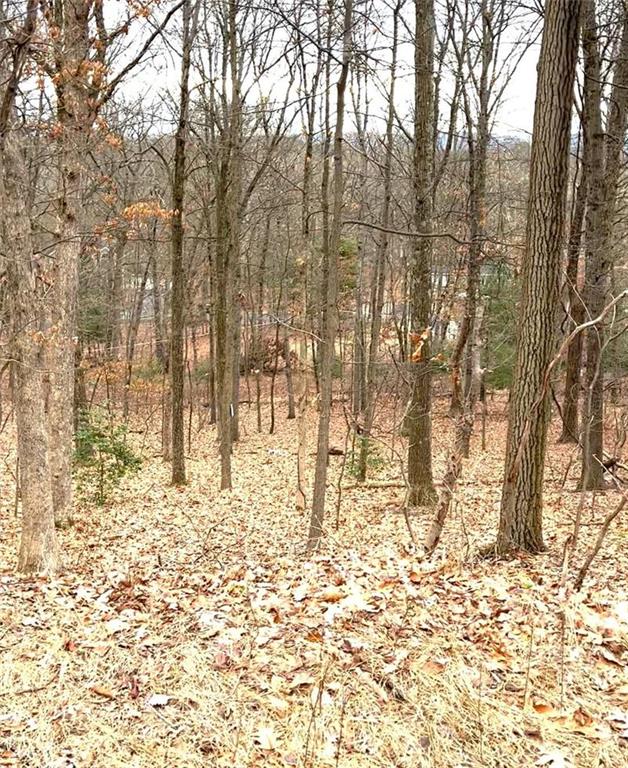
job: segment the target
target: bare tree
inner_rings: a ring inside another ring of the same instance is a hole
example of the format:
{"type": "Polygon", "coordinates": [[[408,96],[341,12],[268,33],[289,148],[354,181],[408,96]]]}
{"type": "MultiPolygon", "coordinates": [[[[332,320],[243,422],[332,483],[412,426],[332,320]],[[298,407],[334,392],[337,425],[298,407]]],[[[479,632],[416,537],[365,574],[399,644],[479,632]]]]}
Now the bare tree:
{"type": "Polygon", "coordinates": [[[343,142],[345,97],[351,54],[353,11],[353,0],[344,0],[342,51],[341,67],[336,89],[336,121],[333,144],[333,194],[331,227],[329,238],[324,241],[323,288],[324,304],[322,347],[322,355],[320,363],[320,403],[316,463],[310,523],[307,546],[310,551],[319,545],[323,530],[329,444],[329,435],[332,406],[332,377],[338,321],[337,308],[339,256],[342,222],[344,179],[343,174],[343,142]]]}
{"type": "Polygon", "coordinates": [[[172,402],[172,481],[176,486],[185,483],[184,390],[185,362],[184,357],[185,301],[186,274],[184,263],[184,242],[183,209],[185,197],[186,169],[186,146],[188,138],[189,81],[192,47],[194,41],[200,5],[199,1],[186,0],[183,6],[183,39],[178,126],[175,137],[174,170],[172,185],[172,238],[171,242],[172,256],[171,346],[170,359],[172,402]]]}
{"type": "MultiPolygon", "coordinates": [[[[406,417],[408,436],[408,461],[409,505],[431,505],[436,499],[432,473],[431,400],[432,363],[430,354],[432,237],[416,237],[413,244],[410,280],[411,336],[414,348],[409,365],[411,396],[406,417]]],[[[414,226],[416,232],[428,234],[432,231],[432,192],[435,112],[434,105],[434,48],[435,24],[433,0],[415,0],[415,102],[412,187],[414,198],[414,226]]]]}
{"type": "Polygon", "coordinates": [[[545,7],[545,22],[539,60],[531,159],[526,243],[521,280],[522,290],[518,321],[517,352],[510,403],[505,468],[496,550],[500,555],[519,549],[535,552],[544,549],[542,531],[542,492],[548,421],[550,412],[545,383],[545,375],[554,351],[556,307],[558,303],[561,253],[563,243],[573,89],[577,56],[580,3],[569,0],[549,0],[545,7]]]}
{"type": "MultiPolygon", "coordinates": [[[[615,61],[613,83],[609,100],[608,116],[605,136],[602,129],[601,90],[602,78],[594,0],[586,0],[583,27],[583,45],[585,53],[585,115],[589,145],[587,174],[589,189],[585,228],[585,255],[586,261],[585,284],[585,302],[588,314],[593,317],[597,316],[605,305],[608,293],[613,260],[612,236],[626,125],[626,112],[628,105],[628,9],[622,4],[621,40],[615,61]]],[[[584,489],[596,489],[604,487],[604,468],[603,464],[604,426],[603,371],[604,325],[587,330],[586,338],[586,383],[587,389],[583,419],[583,458],[581,484],[584,489]]]]}
{"type": "Polygon", "coordinates": [[[46,332],[44,291],[45,287],[38,262],[35,257],[31,235],[30,213],[26,206],[28,184],[23,157],[19,144],[20,132],[15,119],[15,100],[22,78],[36,24],[37,2],[29,0],[23,19],[19,18],[9,40],[5,5],[1,5],[0,44],[2,51],[0,102],[0,233],[2,244],[2,260],[7,282],[12,340],[11,348],[15,371],[14,384],[22,510],[22,532],[18,557],[18,570],[27,573],[55,574],[60,563],[56,533],[51,478],[51,453],[45,406],[45,351],[50,338],[46,332]]]}

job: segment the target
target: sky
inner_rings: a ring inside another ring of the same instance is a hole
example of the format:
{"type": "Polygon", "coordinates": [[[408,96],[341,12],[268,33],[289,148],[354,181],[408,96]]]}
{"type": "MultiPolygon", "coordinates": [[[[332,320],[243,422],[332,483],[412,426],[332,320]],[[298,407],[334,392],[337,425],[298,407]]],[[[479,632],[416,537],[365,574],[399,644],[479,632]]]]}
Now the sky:
{"type": "MultiPolygon", "coordinates": [[[[121,90],[124,97],[132,101],[140,97],[148,103],[156,104],[163,117],[163,123],[171,123],[178,92],[179,64],[178,53],[180,46],[177,23],[171,22],[167,39],[162,41],[142,67],[136,70],[128,77],[121,90]]],[[[540,46],[540,40],[531,43],[518,65],[505,91],[495,122],[493,134],[499,136],[517,136],[523,138],[531,136],[533,120],[536,80],[536,69],[540,46]]],[[[401,45],[399,75],[397,83],[397,108],[399,114],[407,116],[409,121],[412,107],[414,82],[411,44],[401,45]]],[[[260,90],[278,99],[287,78],[287,69],[282,63],[266,78],[260,90]]],[[[383,127],[386,105],[383,98],[375,94],[374,89],[371,101],[371,128],[383,127]]],[[[507,42],[504,46],[505,55],[516,52],[516,46],[509,47],[507,42]]],[[[386,82],[387,68],[382,64],[382,79],[386,82]]],[[[447,99],[449,89],[446,83],[441,94],[447,99]]],[[[349,129],[351,129],[351,117],[349,113],[349,129]]],[[[441,130],[446,130],[447,125],[441,125],[441,130]]],[[[441,114],[445,113],[445,108],[441,106],[441,114]]]]}

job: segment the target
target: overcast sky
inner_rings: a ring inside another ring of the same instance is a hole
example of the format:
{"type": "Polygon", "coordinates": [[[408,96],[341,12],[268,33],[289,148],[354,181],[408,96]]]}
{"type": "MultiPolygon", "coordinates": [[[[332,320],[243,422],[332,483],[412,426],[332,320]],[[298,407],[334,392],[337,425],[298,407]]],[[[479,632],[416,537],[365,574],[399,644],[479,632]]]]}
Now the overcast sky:
{"type": "MultiPolygon", "coordinates": [[[[148,103],[157,105],[164,124],[170,123],[174,114],[174,105],[178,97],[179,60],[178,53],[180,46],[177,23],[171,23],[169,33],[145,64],[129,76],[122,89],[123,95],[131,100],[141,97],[148,103]]],[[[506,89],[496,119],[493,133],[500,136],[515,135],[523,137],[531,135],[532,130],[536,81],[536,69],[540,48],[540,39],[534,42],[528,41],[529,47],[517,67],[506,89]]],[[[414,76],[412,65],[413,56],[411,44],[407,42],[400,47],[400,63],[396,91],[396,101],[399,115],[406,115],[409,120],[413,102],[414,76]]],[[[283,86],[287,81],[287,69],[280,63],[270,76],[266,77],[257,94],[279,99],[283,86]]],[[[370,108],[371,116],[370,129],[383,129],[386,107],[385,100],[376,94],[374,88],[370,108]]],[[[388,75],[387,64],[382,63],[381,72],[382,81],[387,82],[388,75]]],[[[504,43],[504,55],[516,55],[516,45],[509,49],[504,43]]],[[[446,99],[448,95],[448,87],[446,82],[442,90],[442,96],[446,99]]],[[[351,104],[348,108],[348,130],[351,124],[351,104]]],[[[198,82],[198,77],[193,74],[191,83],[198,82]]],[[[441,115],[445,117],[446,109],[441,106],[441,115]]],[[[447,125],[441,124],[441,129],[447,130],[447,125]]]]}

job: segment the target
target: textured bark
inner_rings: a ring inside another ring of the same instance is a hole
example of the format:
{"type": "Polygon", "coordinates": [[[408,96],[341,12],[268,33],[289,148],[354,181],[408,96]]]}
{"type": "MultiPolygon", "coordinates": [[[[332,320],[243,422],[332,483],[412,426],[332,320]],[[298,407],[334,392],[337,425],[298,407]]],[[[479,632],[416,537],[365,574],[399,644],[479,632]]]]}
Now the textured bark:
{"type": "MultiPolygon", "coordinates": [[[[597,317],[605,305],[609,289],[613,258],[612,249],[612,230],[614,222],[619,178],[621,173],[628,95],[628,10],[624,6],[622,36],[614,69],[613,84],[610,96],[606,135],[602,131],[600,75],[601,71],[594,1],[586,0],[586,19],[583,31],[583,45],[585,49],[585,116],[590,145],[589,190],[585,232],[586,246],[585,303],[590,317],[597,317]]],[[[588,330],[586,336],[586,392],[583,419],[583,456],[581,486],[586,489],[604,488],[603,447],[604,409],[603,394],[603,363],[602,354],[605,342],[604,323],[588,330]]]]}
{"type": "MultiPolygon", "coordinates": [[[[51,480],[50,451],[47,416],[45,412],[45,361],[44,306],[38,288],[37,266],[33,254],[29,216],[24,203],[27,182],[18,148],[13,137],[5,136],[0,151],[0,213],[2,253],[7,255],[5,265],[13,342],[15,407],[21,495],[22,529],[18,558],[18,570],[25,573],[55,574],[59,568],[59,560],[51,480]]],[[[73,415],[70,402],[70,420],[73,415]]]]}
{"type": "Polygon", "coordinates": [[[336,90],[336,122],[333,145],[333,199],[330,235],[324,253],[326,278],[325,307],[320,367],[320,403],[315,474],[310,522],[307,545],[309,552],[317,547],[322,536],[324,515],[332,399],[332,370],[335,353],[335,343],[338,324],[337,302],[340,240],[341,240],[344,183],[343,172],[343,141],[345,96],[351,53],[353,5],[352,0],[344,0],[343,39],[343,48],[341,68],[336,90]]]}
{"type": "Polygon", "coordinates": [[[192,46],[195,37],[196,25],[200,4],[196,2],[192,8],[192,0],[186,0],[183,7],[183,40],[178,121],[175,139],[174,168],[172,187],[172,199],[171,278],[172,284],[170,365],[172,400],[172,483],[177,486],[186,483],[185,458],[184,396],[185,363],[184,346],[185,320],[185,298],[186,276],[184,262],[184,234],[183,215],[186,175],[186,148],[188,136],[189,86],[192,46]]]}
{"type": "MultiPolygon", "coordinates": [[[[588,194],[585,222],[585,300],[588,312],[595,318],[603,308],[607,291],[609,255],[606,251],[608,243],[604,181],[604,138],[602,124],[602,104],[601,65],[597,25],[594,0],[583,0],[582,42],[584,54],[584,119],[586,124],[587,146],[586,160],[587,164],[588,194]]],[[[585,412],[583,416],[583,457],[581,483],[583,488],[602,488],[604,483],[602,462],[603,436],[603,413],[601,355],[604,331],[602,323],[586,333],[586,383],[585,412]]]]}
{"type": "Polygon", "coordinates": [[[238,289],[240,249],[239,242],[239,230],[241,203],[240,155],[241,151],[241,102],[237,28],[237,2],[230,0],[226,8],[225,31],[225,58],[222,69],[231,73],[229,103],[223,102],[222,129],[219,145],[219,154],[216,164],[216,190],[215,209],[216,213],[215,316],[216,364],[219,438],[221,465],[221,489],[229,489],[232,485],[231,462],[232,443],[238,436],[237,417],[238,413],[240,320],[240,311],[238,289]]]}
{"type": "Polygon", "coordinates": [[[15,124],[15,99],[23,75],[31,38],[36,29],[37,7],[35,0],[28,0],[22,25],[14,18],[12,27],[5,23],[4,8],[0,10],[0,43],[5,54],[0,62],[0,274],[4,275],[8,301],[13,383],[19,469],[18,485],[21,495],[22,528],[18,556],[18,570],[25,573],[56,574],[60,565],[55,526],[55,516],[51,477],[49,431],[45,406],[46,396],[45,351],[51,335],[44,301],[45,289],[39,275],[40,266],[34,255],[31,233],[30,213],[27,205],[29,186],[24,161],[18,146],[18,130],[15,124]]]}
{"type": "Polygon", "coordinates": [[[580,4],[569,0],[548,0],[545,7],[545,22],[539,62],[531,158],[526,244],[521,281],[522,289],[518,321],[517,353],[510,401],[505,470],[496,550],[500,555],[519,549],[536,552],[544,549],[542,530],[542,492],[549,408],[543,380],[554,353],[556,309],[559,297],[559,279],[564,226],[573,89],[577,52],[580,4]]]}
{"type": "Polygon", "coordinates": [[[92,42],[89,26],[92,3],[81,0],[68,0],[59,6],[60,37],[55,48],[55,83],[59,137],[57,230],[58,241],[52,266],[51,319],[56,334],[55,341],[49,348],[50,393],[49,406],[53,496],[57,521],[63,524],[71,519],[73,502],[72,477],[74,362],[77,331],[77,310],[79,265],[84,204],[85,166],[90,132],[97,115],[99,90],[101,75],[92,76],[86,62],[91,58],[92,42]]]}
{"type": "Polygon", "coordinates": [[[221,465],[221,489],[230,489],[232,484],[231,469],[231,456],[232,436],[230,424],[231,416],[231,401],[233,390],[233,358],[232,345],[233,337],[231,304],[233,293],[233,286],[230,277],[231,270],[229,242],[229,222],[226,209],[226,169],[223,169],[224,176],[218,179],[216,198],[216,232],[217,236],[214,283],[216,288],[214,296],[215,343],[216,347],[217,415],[219,434],[219,446],[221,465]]]}
{"type": "MultiPolygon", "coordinates": [[[[583,300],[578,289],[578,277],[583,226],[587,195],[586,161],[582,169],[582,174],[577,187],[567,250],[566,285],[570,327],[576,327],[584,321],[584,309],[583,300]]],[[[580,374],[583,336],[579,333],[568,346],[565,376],[565,389],[562,410],[562,418],[563,426],[559,442],[564,443],[578,443],[579,435],[578,427],[580,384],[580,374]]],[[[586,153],[586,134],[584,140],[586,153]]]]}
{"type": "Polygon", "coordinates": [[[155,356],[161,368],[162,372],[167,370],[168,366],[168,354],[166,344],[166,331],[164,321],[162,301],[161,288],[155,251],[155,228],[153,228],[153,234],[151,243],[153,252],[150,257],[151,277],[151,284],[153,311],[153,318],[155,338],[155,356]]]}
{"type": "MultiPolygon", "coordinates": [[[[410,271],[411,334],[415,334],[414,351],[408,365],[411,384],[411,397],[406,416],[408,436],[408,476],[410,505],[431,505],[436,499],[432,473],[431,406],[431,383],[432,379],[430,345],[432,238],[415,238],[410,271]]],[[[413,167],[414,227],[417,232],[430,232],[432,228],[432,200],[434,112],[434,47],[435,25],[433,0],[415,0],[416,37],[415,42],[415,124],[413,167]]]]}
{"type": "Polygon", "coordinates": [[[162,457],[165,462],[170,462],[172,458],[172,395],[169,383],[169,378],[166,371],[163,378],[162,395],[162,457]]]}

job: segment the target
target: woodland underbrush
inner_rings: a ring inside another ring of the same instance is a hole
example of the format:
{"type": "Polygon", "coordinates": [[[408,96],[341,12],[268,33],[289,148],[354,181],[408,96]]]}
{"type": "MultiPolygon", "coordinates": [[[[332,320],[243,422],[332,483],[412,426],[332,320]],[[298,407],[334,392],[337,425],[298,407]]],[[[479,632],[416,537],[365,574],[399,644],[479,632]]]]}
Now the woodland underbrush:
{"type": "MultiPolygon", "coordinates": [[[[376,431],[381,438],[368,482],[360,486],[350,471],[351,445],[340,403],[336,405],[332,442],[340,455],[331,456],[325,542],[316,556],[304,555],[308,513],[295,508],[297,423],[283,419],[286,404],[279,395],[276,434],[257,433],[255,408],[241,407],[242,437],[234,452],[234,490],[220,493],[215,428],[194,424],[188,462],[189,483],[180,489],[169,485],[169,469],[159,457],[159,426],[154,419],[138,418],[127,435],[143,461],[138,471],[122,475],[104,504],[79,495],[74,525],[60,532],[66,571],[55,581],[22,578],[14,574],[18,528],[14,487],[15,446],[10,422],[0,437],[2,539],[0,543],[0,765],[27,768],[211,768],[275,767],[522,768],[535,765],[619,768],[628,765],[628,571],[626,564],[628,521],[620,516],[614,523],[579,592],[572,590],[573,578],[619,495],[613,490],[585,498],[578,547],[566,571],[563,554],[581,496],[576,490],[579,459],[574,448],[557,444],[558,424],[553,425],[546,475],[545,520],[546,554],[497,562],[477,557],[478,550],[496,535],[506,426],[505,399],[490,399],[485,451],[477,435],[439,548],[430,559],[422,559],[409,534],[421,542],[431,519],[430,510],[403,511],[404,490],[398,461],[403,445],[390,446],[390,412],[383,408],[376,431]]],[[[435,477],[442,477],[453,431],[444,399],[436,403],[435,430],[435,477]]],[[[309,412],[307,460],[313,470],[316,414],[309,412]]]]}

